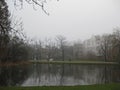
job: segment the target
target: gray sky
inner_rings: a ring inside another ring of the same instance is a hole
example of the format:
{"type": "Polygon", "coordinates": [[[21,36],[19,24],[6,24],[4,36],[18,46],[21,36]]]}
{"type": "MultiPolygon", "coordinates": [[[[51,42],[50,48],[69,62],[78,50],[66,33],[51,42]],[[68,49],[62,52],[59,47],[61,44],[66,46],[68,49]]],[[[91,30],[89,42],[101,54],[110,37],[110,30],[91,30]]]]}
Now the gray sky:
{"type": "MultiPolygon", "coordinates": [[[[19,16],[17,17],[22,17],[22,19],[24,23],[24,27],[25,31],[28,36],[33,38],[34,37],[44,39],[42,38],[49,37],[54,37],[57,35],[62,35],[66,37],[68,38],[66,39],[73,40],[80,39],[82,40],[90,38],[90,36],[100,34],[98,35],[105,33],[111,33],[115,27],[120,27],[120,0],[59,0],[59,2],[58,2],[55,0],[50,0],[45,6],[46,10],[51,14],[48,16],[38,7],[37,11],[36,11],[29,5],[25,3],[24,8],[21,10],[17,9],[17,11],[14,10],[15,14],[19,16]]],[[[11,10],[12,12],[14,11],[12,10],[11,10]]]]}

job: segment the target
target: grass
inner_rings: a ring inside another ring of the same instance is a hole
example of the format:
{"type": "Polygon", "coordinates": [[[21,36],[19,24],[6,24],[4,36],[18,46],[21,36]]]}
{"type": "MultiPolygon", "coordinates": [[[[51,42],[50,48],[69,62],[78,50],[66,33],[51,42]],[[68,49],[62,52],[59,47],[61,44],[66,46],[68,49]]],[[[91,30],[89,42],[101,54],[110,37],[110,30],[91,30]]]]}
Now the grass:
{"type": "Polygon", "coordinates": [[[15,62],[10,62],[0,63],[0,67],[8,67],[22,65],[27,65],[35,63],[42,64],[76,64],[89,65],[120,65],[120,63],[116,62],[111,62],[97,61],[85,61],[87,60],[83,61],[53,61],[41,60],[43,61],[39,60],[31,60],[27,61],[15,62]]]}
{"type": "Polygon", "coordinates": [[[120,84],[106,84],[104,85],[85,85],[81,86],[83,85],[79,86],[40,86],[42,87],[38,86],[24,87],[0,87],[0,90],[120,90],[120,84]]]}
{"type": "Polygon", "coordinates": [[[89,65],[120,65],[118,62],[111,62],[97,61],[41,61],[37,60],[39,61],[35,60],[37,61],[31,60],[30,61],[31,63],[35,63],[44,64],[76,64],[89,65]]]}

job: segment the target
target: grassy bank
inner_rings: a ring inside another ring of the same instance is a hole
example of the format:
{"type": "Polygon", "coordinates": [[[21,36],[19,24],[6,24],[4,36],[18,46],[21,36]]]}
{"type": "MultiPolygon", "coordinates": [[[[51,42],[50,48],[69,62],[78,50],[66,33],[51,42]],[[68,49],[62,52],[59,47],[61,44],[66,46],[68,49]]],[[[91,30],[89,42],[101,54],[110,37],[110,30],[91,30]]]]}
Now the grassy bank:
{"type": "Polygon", "coordinates": [[[28,61],[32,63],[46,64],[76,64],[89,65],[120,65],[118,62],[111,62],[97,61],[41,61],[37,60],[39,61],[35,60],[37,61],[33,60],[28,61]]]}
{"type": "Polygon", "coordinates": [[[120,84],[109,84],[105,85],[91,85],[77,86],[48,86],[44,87],[46,86],[42,87],[38,87],[40,86],[34,87],[0,87],[0,90],[120,90],[120,84]]]}
{"type": "Polygon", "coordinates": [[[41,60],[43,61],[37,60],[30,60],[28,61],[13,62],[10,62],[0,63],[0,67],[8,67],[22,65],[27,65],[35,63],[40,64],[75,64],[88,65],[120,65],[120,63],[116,62],[111,62],[97,61],[53,61],[41,60]]]}

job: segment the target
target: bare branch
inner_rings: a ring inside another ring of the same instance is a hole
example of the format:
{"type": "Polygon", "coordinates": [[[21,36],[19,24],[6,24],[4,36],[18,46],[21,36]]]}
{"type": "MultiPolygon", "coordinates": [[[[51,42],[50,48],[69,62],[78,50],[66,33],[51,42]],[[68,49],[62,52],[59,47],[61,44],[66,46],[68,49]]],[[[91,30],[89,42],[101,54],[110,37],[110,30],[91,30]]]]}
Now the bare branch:
{"type": "MultiPolygon", "coordinates": [[[[25,0],[27,3],[32,5],[34,10],[36,10],[35,5],[40,6],[42,10],[45,14],[49,15],[50,14],[46,11],[48,10],[45,10],[45,3],[47,3],[47,0],[25,0]]],[[[21,10],[23,7],[24,0],[13,0],[15,8],[18,7],[20,7],[21,10]]],[[[60,0],[56,0],[58,1],[60,0]]]]}

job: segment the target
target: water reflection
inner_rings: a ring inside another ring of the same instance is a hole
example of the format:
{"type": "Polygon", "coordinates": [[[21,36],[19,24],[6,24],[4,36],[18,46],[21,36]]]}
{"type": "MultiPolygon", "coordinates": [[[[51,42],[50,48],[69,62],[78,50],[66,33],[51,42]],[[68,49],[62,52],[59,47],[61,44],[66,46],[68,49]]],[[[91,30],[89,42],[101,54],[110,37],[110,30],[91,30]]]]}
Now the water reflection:
{"type": "Polygon", "coordinates": [[[96,84],[111,83],[116,82],[120,82],[120,70],[118,66],[110,66],[98,65],[100,66],[94,65],[82,65],[62,64],[34,64],[27,66],[9,67],[0,68],[0,86],[17,86],[15,85],[22,86],[48,86],[52,85],[56,86],[61,85],[81,85],[96,84]]]}
{"type": "Polygon", "coordinates": [[[27,66],[28,67],[24,66],[19,66],[15,67],[17,66],[13,66],[11,67],[1,67],[0,70],[0,86],[20,86],[23,82],[24,80],[28,79],[28,78],[30,74],[31,73],[28,73],[30,68],[27,66]]]}
{"type": "Polygon", "coordinates": [[[113,78],[113,73],[112,73],[115,68],[113,67],[115,66],[103,66],[87,65],[73,65],[65,64],[61,65],[49,64],[34,64],[33,67],[34,71],[33,69],[33,74],[21,85],[26,86],[43,86],[47,85],[45,86],[53,85],[57,86],[58,85],[81,85],[94,84],[109,83],[115,81],[113,80],[114,76],[113,78]]]}

